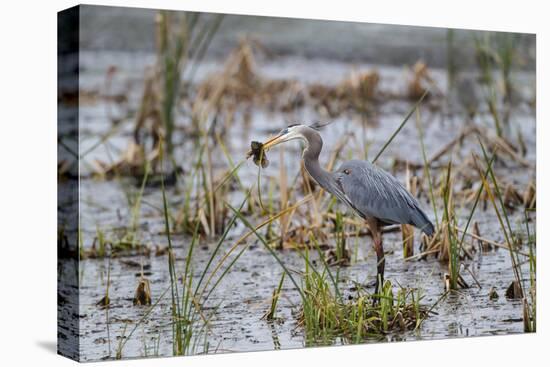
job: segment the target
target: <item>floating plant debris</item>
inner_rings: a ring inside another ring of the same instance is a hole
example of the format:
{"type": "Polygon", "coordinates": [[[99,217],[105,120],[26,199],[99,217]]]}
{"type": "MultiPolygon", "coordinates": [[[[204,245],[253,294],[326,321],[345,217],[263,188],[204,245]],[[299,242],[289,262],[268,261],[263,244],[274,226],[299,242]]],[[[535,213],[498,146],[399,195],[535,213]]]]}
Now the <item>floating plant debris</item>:
{"type": "Polygon", "coordinates": [[[519,282],[515,279],[509,286],[507,289],[505,294],[507,299],[520,299],[524,297],[522,289],[519,282]]]}
{"type": "Polygon", "coordinates": [[[134,306],[135,305],[151,305],[151,293],[149,280],[143,277],[141,277],[138,284],[133,301],[134,306]]]}
{"type": "Polygon", "coordinates": [[[489,296],[490,300],[497,300],[499,297],[498,293],[495,287],[492,287],[489,292],[489,296]]]}
{"type": "Polygon", "coordinates": [[[110,299],[107,295],[102,298],[96,304],[96,306],[102,307],[106,307],[110,305],[110,299]]]}
{"type": "Polygon", "coordinates": [[[266,154],[263,147],[263,143],[255,141],[251,141],[251,149],[247,154],[247,158],[249,158],[253,155],[253,160],[256,165],[259,166],[261,165],[262,168],[266,168],[269,164],[269,160],[267,159],[266,154]]]}

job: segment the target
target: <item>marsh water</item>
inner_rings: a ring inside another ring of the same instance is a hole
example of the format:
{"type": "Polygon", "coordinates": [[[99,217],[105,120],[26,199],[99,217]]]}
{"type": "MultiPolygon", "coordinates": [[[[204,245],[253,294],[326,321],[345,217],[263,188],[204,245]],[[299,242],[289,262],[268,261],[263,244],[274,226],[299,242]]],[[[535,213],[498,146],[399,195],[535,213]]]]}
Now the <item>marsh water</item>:
{"type": "MultiPolygon", "coordinates": [[[[137,227],[140,249],[108,257],[82,259],[79,271],[79,318],[81,359],[87,361],[113,358],[123,341],[122,357],[164,356],[173,354],[171,302],[167,292],[170,282],[162,194],[158,184],[147,184],[144,189],[137,227]],[[142,274],[150,281],[153,308],[133,305],[134,292],[142,274]],[[106,294],[109,277],[110,306],[105,308],[96,305],[106,294]]],[[[141,180],[132,177],[98,178],[94,174],[95,161],[114,162],[122,155],[132,137],[135,115],[143,90],[145,70],[155,62],[155,55],[145,50],[123,51],[89,50],[80,53],[80,152],[86,152],[80,163],[80,221],[82,246],[88,251],[96,243],[99,229],[112,239],[130,227],[133,215],[129,197],[140,190],[141,180]],[[112,66],[117,66],[111,80],[106,79],[112,66]],[[125,95],[122,103],[108,96],[125,95]]],[[[505,292],[514,279],[509,251],[503,248],[483,249],[468,236],[466,242],[474,244],[473,258],[464,260],[461,274],[469,286],[443,297],[448,263],[431,256],[404,261],[401,232],[393,231],[383,234],[386,257],[386,278],[404,287],[420,289],[424,297],[421,303],[434,308],[418,330],[391,333],[365,341],[370,342],[421,340],[520,333],[524,331],[521,300],[507,299],[505,292]],[[489,292],[494,286],[499,298],[489,298],[489,292]]],[[[306,346],[304,334],[296,319],[300,304],[299,294],[287,277],[284,283],[275,321],[266,321],[264,317],[284,270],[255,237],[251,236],[241,246],[247,248],[202,307],[212,318],[207,332],[197,340],[194,354],[298,348],[306,346]]],[[[279,55],[274,58],[262,58],[257,62],[256,73],[267,80],[294,80],[305,85],[312,84],[335,85],[355,71],[377,70],[380,76],[379,89],[388,94],[398,94],[406,89],[411,70],[398,66],[365,63],[312,56],[279,55]]],[[[325,144],[320,160],[325,163],[345,137],[346,146],[337,164],[348,158],[372,158],[398,127],[414,102],[405,98],[389,98],[377,103],[374,112],[367,118],[352,114],[344,114],[330,119],[331,124],[320,131],[325,144]]],[[[521,97],[510,117],[510,135],[522,137],[526,150],[523,164],[514,161],[502,162],[495,166],[496,174],[521,192],[535,179],[536,126],[533,109],[527,101],[534,99],[534,73],[521,71],[514,74],[521,97]]],[[[235,164],[243,161],[251,140],[262,141],[290,123],[315,121],[320,117],[306,104],[288,114],[259,107],[235,110],[234,122],[225,132],[224,140],[229,155],[235,164]]],[[[430,99],[420,110],[427,155],[432,155],[458,136],[465,123],[465,113],[451,97],[448,108],[438,109],[430,99]]],[[[372,292],[376,271],[376,258],[369,235],[348,238],[347,245],[353,253],[350,266],[334,268],[342,292],[352,294],[358,286],[372,292]]],[[[400,162],[409,162],[414,175],[422,176],[423,159],[417,125],[411,120],[396,137],[377,163],[404,182],[406,169],[400,162]]],[[[299,175],[301,150],[300,143],[289,143],[282,154],[278,148],[269,152],[270,165],[262,171],[262,192],[266,201],[270,182],[279,176],[281,163],[285,166],[290,183],[299,175]]],[[[480,205],[472,219],[479,224],[481,237],[502,244],[506,241],[491,204],[480,205]]],[[[175,146],[174,156],[183,176],[192,170],[195,148],[185,129],[176,129],[174,140],[184,142],[175,146]]],[[[192,270],[199,279],[216,243],[215,237],[203,237],[194,253],[192,270]]],[[[178,270],[183,268],[192,237],[181,233],[173,233],[172,238],[178,270]]],[[[224,59],[212,57],[199,64],[194,81],[197,85],[224,67],[224,59]]],[[[258,167],[247,160],[236,173],[246,189],[258,183],[258,167]]],[[[304,268],[304,260],[296,250],[278,250],[281,260],[297,274],[304,268]]],[[[472,151],[479,151],[477,139],[466,139],[452,151],[455,164],[467,159],[472,151]]],[[[182,186],[167,185],[168,207],[176,213],[186,198],[182,186]]],[[[220,257],[249,229],[238,219],[220,248],[220,257]]],[[[227,158],[218,145],[212,145],[214,175],[220,174],[228,168],[227,158]]],[[[526,236],[523,209],[509,210],[512,228],[522,236],[526,236]]],[[[430,67],[430,75],[440,91],[448,91],[446,69],[430,67]]],[[[483,128],[492,127],[490,112],[484,110],[471,123],[483,128]]],[[[423,191],[418,198],[430,219],[434,217],[427,193],[423,191]]],[[[236,188],[227,195],[231,204],[238,207],[245,195],[236,188]]],[[[461,206],[457,213],[459,226],[464,224],[471,204],[461,206]]],[[[298,224],[307,225],[304,205],[294,215],[298,224]]],[[[525,280],[529,278],[527,258],[520,255],[525,280]]],[[[448,158],[447,154],[432,174],[441,175],[448,158]]],[[[261,223],[266,217],[249,215],[248,220],[254,225],[261,223]]],[[[420,235],[416,230],[415,253],[419,253],[420,235]]],[[[533,212],[529,225],[534,234],[536,216],[533,212]]],[[[336,337],[329,344],[339,345],[346,342],[336,337]]],[[[176,125],[186,125],[186,120],[177,116],[176,125]]],[[[303,195],[298,193],[289,200],[296,203],[303,195]]],[[[333,248],[334,242],[329,239],[324,245],[333,248]]]]}

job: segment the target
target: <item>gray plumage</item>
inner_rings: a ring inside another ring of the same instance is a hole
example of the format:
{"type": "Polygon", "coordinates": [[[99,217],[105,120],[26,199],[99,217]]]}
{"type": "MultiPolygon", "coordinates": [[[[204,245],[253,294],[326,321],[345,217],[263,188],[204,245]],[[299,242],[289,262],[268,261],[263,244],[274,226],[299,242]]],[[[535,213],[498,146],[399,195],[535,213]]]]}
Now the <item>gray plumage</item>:
{"type": "Polygon", "coordinates": [[[395,177],[369,162],[360,160],[351,160],[343,163],[337,171],[331,173],[325,170],[320,166],[318,159],[323,143],[319,133],[312,128],[302,125],[293,127],[306,143],[306,147],[303,153],[303,157],[306,169],[312,178],[322,187],[348,206],[357,214],[365,219],[372,218],[378,219],[381,224],[409,224],[415,226],[428,235],[432,235],[434,231],[433,225],[420,207],[418,202],[395,177]]]}
{"type": "Polygon", "coordinates": [[[384,224],[407,224],[414,225],[428,235],[432,235],[434,230],[433,226],[430,221],[420,207],[418,202],[402,185],[397,179],[385,171],[367,161],[352,160],[342,164],[340,168],[333,174],[345,196],[349,198],[353,209],[364,218],[373,217],[378,219],[384,224]]]}

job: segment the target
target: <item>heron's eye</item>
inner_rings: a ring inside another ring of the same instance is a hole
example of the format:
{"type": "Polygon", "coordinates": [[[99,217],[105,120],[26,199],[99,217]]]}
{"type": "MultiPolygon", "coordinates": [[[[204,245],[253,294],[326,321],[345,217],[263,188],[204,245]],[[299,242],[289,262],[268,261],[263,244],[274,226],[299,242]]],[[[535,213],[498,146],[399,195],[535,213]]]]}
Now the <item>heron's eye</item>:
{"type": "Polygon", "coordinates": [[[347,175],[349,175],[351,172],[351,170],[349,169],[344,169],[343,173],[347,175]]]}

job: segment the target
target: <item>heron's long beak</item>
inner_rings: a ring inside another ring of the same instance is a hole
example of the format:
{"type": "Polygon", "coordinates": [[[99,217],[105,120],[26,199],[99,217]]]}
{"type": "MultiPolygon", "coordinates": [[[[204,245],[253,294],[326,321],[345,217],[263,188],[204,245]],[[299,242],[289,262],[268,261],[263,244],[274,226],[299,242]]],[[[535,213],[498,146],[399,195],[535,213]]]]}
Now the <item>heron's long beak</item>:
{"type": "Polygon", "coordinates": [[[270,149],[272,147],[284,142],[286,140],[288,133],[286,134],[280,134],[270,139],[263,143],[263,149],[266,150],[270,149]]]}

